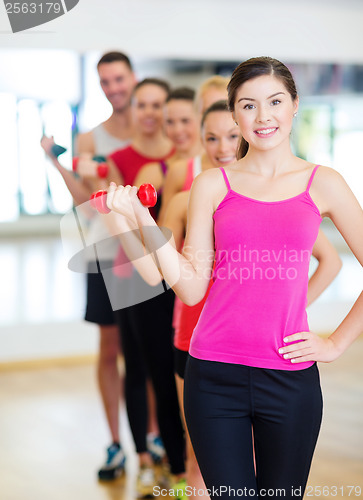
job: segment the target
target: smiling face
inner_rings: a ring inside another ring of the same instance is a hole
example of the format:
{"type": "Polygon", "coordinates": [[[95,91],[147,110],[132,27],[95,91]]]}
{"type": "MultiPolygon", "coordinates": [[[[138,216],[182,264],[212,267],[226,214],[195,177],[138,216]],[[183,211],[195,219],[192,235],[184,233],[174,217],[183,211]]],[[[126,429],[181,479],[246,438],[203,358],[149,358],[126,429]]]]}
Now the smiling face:
{"type": "Polygon", "coordinates": [[[114,111],[123,111],[130,105],[131,95],[136,82],[134,74],[126,63],[121,61],[116,61],[109,63],[104,63],[99,65],[98,70],[101,87],[106,97],[111,104],[114,111]]]}
{"type": "Polygon", "coordinates": [[[233,119],[230,112],[226,111],[213,111],[206,116],[202,130],[202,134],[203,144],[207,154],[213,166],[217,167],[226,166],[236,161],[236,153],[240,136],[240,132],[233,119]]]}
{"type": "Polygon", "coordinates": [[[132,101],[133,116],[135,125],[142,134],[148,135],[152,135],[161,130],[163,123],[163,110],[167,96],[167,92],[161,86],[154,84],[144,84],[135,91],[132,101]]]}
{"type": "Polygon", "coordinates": [[[238,124],[242,135],[249,144],[249,149],[264,150],[268,150],[276,147],[282,144],[289,144],[289,139],[292,126],[293,117],[298,108],[298,97],[294,101],[282,80],[272,75],[264,75],[249,80],[242,84],[237,91],[234,106],[234,117],[238,124]]]}
{"type": "Polygon", "coordinates": [[[193,102],[185,99],[173,99],[168,102],[165,107],[165,132],[168,137],[173,143],[178,151],[183,152],[188,152],[196,143],[199,139],[199,124],[193,102]]]}

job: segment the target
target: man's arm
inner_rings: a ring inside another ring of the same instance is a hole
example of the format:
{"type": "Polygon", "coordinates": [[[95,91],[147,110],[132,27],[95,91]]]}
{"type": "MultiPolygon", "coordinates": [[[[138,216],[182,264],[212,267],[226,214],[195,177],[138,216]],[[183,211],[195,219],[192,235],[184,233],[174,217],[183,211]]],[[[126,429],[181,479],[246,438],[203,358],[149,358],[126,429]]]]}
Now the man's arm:
{"type": "Polygon", "coordinates": [[[48,157],[51,161],[62,177],[69,191],[73,198],[75,204],[78,205],[83,203],[89,200],[90,193],[88,188],[86,187],[81,179],[76,177],[72,171],[62,166],[57,157],[53,156],[51,149],[54,144],[54,140],[53,137],[50,138],[45,136],[44,135],[41,141],[41,145],[48,157]]]}
{"type": "Polygon", "coordinates": [[[80,133],[77,137],[76,147],[77,146],[76,150],[76,154],[78,155],[85,154],[89,154],[93,157],[96,154],[92,131],[89,131],[89,132],[81,134],[80,133]]]}

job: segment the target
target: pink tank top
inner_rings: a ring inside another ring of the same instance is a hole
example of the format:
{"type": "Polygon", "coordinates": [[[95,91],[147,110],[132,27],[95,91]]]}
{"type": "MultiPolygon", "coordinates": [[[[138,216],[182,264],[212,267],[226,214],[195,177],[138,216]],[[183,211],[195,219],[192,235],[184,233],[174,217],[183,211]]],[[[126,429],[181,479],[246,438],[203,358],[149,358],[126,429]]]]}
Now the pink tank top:
{"type": "Polygon", "coordinates": [[[284,345],[283,338],[290,334],[309,330],[306,312],[309,262],[322,218],[317,207],[309,194],[309,190],[318,165],[313,170],[305,191],[294,197],[279,201],[265,202],[246,197],[232,190],[225,171],[221,168],[228,190],[226,195],[214,213],[215,259],[214,281],[191,340],[190,354],[199,359],[239,364],[270,369],[297,370],[308,368],[313,362],[294,364],[278,353],[278,349],[284,345]]]}

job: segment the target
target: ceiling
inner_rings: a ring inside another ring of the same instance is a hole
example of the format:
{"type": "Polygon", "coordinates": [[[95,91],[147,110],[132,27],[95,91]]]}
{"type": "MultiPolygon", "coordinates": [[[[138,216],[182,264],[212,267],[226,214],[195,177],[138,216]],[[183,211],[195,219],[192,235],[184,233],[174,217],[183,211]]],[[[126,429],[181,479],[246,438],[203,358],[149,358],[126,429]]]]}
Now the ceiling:
{"type": "Polygon", "coordinates": [[[17,49],[31,48],[36,49],[71,49],[81,52],[96,50],[102,51],[114,48],[124,50],[134,57],[202,60],[238,60],[257,55],[270,55],[284,60],[300,62],[330,62],[363,64],[363,0],[260,0],[256,2],[241,0],[104,0],[79,0],[78,4],[67,14],[36,28],[15,34],[11,32],[4,5],[0,4],[0,48],[17,49]]]}

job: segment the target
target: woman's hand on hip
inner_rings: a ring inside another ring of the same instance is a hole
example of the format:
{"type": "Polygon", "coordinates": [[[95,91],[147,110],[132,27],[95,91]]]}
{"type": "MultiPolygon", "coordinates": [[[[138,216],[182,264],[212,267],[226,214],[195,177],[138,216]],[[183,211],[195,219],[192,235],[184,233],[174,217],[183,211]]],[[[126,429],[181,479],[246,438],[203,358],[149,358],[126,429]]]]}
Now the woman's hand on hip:
{"type": "Polygon", "coordinates": [[[283,339],[286,344],[290,344],[279,348],[278,352],[283,356],[283,358],[291,361],[291,363],[299,363],[311,361],[324,362],[331,362],[338,358],[341,353],[338,349],[333,340],[327,337],[322,337],[312,332],[300,332],[288,336],[283,339]]]}

